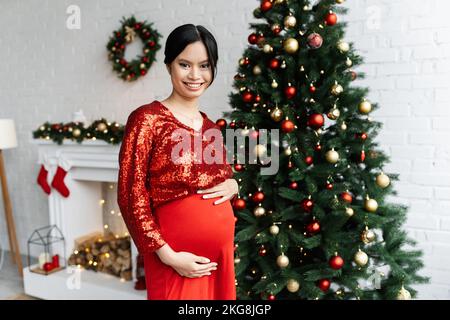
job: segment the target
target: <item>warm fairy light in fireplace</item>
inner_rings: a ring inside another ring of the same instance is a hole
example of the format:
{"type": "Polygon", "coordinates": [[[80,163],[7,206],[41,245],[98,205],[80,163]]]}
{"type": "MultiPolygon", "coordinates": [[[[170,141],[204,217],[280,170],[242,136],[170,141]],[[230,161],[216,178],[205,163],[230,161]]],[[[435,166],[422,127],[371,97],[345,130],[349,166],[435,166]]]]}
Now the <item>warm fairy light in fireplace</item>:
{"type": "Polygon", "coordinates": [[[79,253],[78,250],[75,250],[74,253],[76,255],[79,253]]]}
{"type": "Polygon", "coordinates": [[[104,226],[104,229],[108,229],[109,227],[106,223],[104,226]]]}
{"type": "Polygon", "coordinates": [[[112,189],[114,188],[114,185],[109,185],[109,188],[112,189]]]}
{"type": "Polygon", "coordinates": [[[124,236],[128,236],[130,234],[127,232],[125,232],[124,236]]]}
{"type": "Polygon", "coordinates": [[[114,215],[116,213],[114,212],[116,211],[112,210],[110,211],[111,215],[114,215]]]}
{"type": "Polygon", "coordinates": [[[102,198],[99,202],[100,205],[104,205],[105,204],[105,200],[103,199],[102,198]]]}
{"type": "Polygon", "coordinates": [[[110,257],[110,255],[107,251],[107,253],[105,253],[105,257],[108,258],[110,257]]]}
{"type": "Polygon", "coordinates": [[[89,260],[88,264],[91,265],[93,264],[93,261],[91,260],[89,260]]]}

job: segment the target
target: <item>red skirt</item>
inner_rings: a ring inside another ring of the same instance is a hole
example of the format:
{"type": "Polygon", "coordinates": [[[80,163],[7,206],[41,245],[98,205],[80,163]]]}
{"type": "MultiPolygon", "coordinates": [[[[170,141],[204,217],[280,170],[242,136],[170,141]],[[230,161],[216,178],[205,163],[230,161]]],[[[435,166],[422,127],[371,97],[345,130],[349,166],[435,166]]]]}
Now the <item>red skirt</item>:
{"type": "Polygon", "coordinates": [[[180,199],[172,201],[155,209],[154,213],[156,221],[160,227],[163,238],[170,245],[174,251],[181,251],[190,252],[196,255],[209,258],[211,262],[218,262],[217,270],[211,271],[211,275],[203,276],[199,278],[190,278],[179,275],[173,268],[162,263],[156,253],[153,252],[144,256],[144,263],[148,300],[236,300],[234,262],[234,232],[235,224],[232,206],[229,200],[217,205],[212,204],[221,197],[202,199],[202,194],[193,194],[180,199]]]}

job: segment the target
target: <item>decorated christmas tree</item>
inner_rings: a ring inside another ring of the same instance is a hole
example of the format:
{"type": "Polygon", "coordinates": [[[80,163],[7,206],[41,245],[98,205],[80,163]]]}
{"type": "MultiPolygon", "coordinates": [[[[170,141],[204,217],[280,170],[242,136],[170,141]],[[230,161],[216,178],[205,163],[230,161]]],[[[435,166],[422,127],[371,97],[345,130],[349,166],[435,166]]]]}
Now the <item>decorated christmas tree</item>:
{"type": "Polygon", "coordinates": [[[363,73],[356,72],[354,68],[363,63],[363,58],[356,53],[352,44],[345,41],[345,24],[338,20],[347,11],[341,5],[345,0],[325,0],[313,2],[306,0],[262,0],[253,15],[262,22],[250,24],[252,31],[248,38],[249,44],[240,60],[233,87],[237,90],[230,94],[230,104],[234,108],[216,123],[223,129],[228,128],[226,142],[230,145],[229,131],[245,138],[245,143],[233,140],[233,165],[240,188],[239,195],[233,203],[236,218],[235,257],[238,299],[408,299],[417,295],[412,284],[423,283],[428,280],[418,274],[422,264],[420,251],[413,248],[415,243],[402,228],[407,212],[407,207],[387,202],[386,197],[395,193],[392,182],[398,180],[398,175],[384,172],[383,168],[389,160],[374,140],[382,125],[371,117],[371,112],[379,106],[367,99],[368,89],[352,85],[355,79],[364,77],[363,73]],[[278,170],[271,174],[264,174],[263,170],[278,165],[278,170]],[[266,129],[267,143],[261,142],[263,129],[266,129]],[[246,157],[244,161],[236,155],[242,151],[246,157]]]}

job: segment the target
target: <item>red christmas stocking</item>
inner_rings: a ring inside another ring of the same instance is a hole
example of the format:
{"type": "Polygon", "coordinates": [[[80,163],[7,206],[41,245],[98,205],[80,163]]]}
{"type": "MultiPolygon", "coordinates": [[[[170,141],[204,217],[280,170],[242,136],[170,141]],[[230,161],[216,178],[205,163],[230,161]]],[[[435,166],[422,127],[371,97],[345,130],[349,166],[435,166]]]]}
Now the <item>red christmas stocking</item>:
{"type": "Polygon", "coordinates": [[[64,183],[64,179],[67,173],[67,171],[66,171],[59,166],[58,165],[57,171],[55,175],[51,184],[51,186],[57,190],[63,197],[68,197],[70,193],[69,189],[67,187],[64,183]]]}
{"type": "Polygon", "coordinates": [[[37,182],[41,187],[46,194],[50,194],[51,193],[51,189],[47,181],[47,178],[48,172],[42,164],[37,178],[37,182]]]}

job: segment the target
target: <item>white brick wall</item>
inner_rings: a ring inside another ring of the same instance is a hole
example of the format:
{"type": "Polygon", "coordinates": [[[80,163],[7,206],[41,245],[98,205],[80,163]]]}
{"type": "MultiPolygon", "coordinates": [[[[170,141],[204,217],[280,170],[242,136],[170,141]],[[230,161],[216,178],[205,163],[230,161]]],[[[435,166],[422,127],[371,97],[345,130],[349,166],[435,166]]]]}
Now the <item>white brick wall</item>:
{"type": "MultiPolygon", "coordinates": [[[[102,117],[122,122],[135,107],[155,99],[162,99],[170,93],[170,81],[163,64],[163,47],[157,54],[157,62],[146,77],[133,84],[125,83],[115,77],[106,58],[105,46],[112,31],[118,27],[121,17],[132,14],[152,22],[164,37],[161,44],[173,28],[183,23],[202,24],[213,32],[219,42],[220,56],[218,79],[202,99],[202,107],[212,119],[217,119],[228,108],[228,97],[238,61],[245,47],[253,10],[259,3],[255,0],[208,1],[204,0],[139,0],[79,1],[53,0],[39,2],[28,0],[2,0],[0,6],[0,29],[5,30],[0,37],[0,61],[3,61],[0,74],[0,118],[15,118],[20,144],[19,148],[4,152],[6,161],[14,211],[22,252],[26,252],[26,241],[33,228],[48,224],[46,198],[35,183],[38,167],[36,163],[36,149],[28,143],[31,131],[44,121],[69,121],[73,112],[82,108],[90,121],[102,117]],[[74,3],[81,8],[81,30],[69,30],[65,28],[66,8],[74,3]]],[[[380,144],[392,158],[386,171],[400,173],[401,181],[395,185],[399,195],[390,200],[410,206],[407,229],[424,250],[426,267],[422,273],[433,277],[429,285],[419,287],[421,298],[450,299],[450,143],[450,108],[450,22],[447,18],[450,2],[441,0],[394,0],[386,1],[364,0],[347,0],[345,5],[350,8],[349,14],[341,19],[349,22],[346,40],[353,43],[366,62],[359,70],[367,73],[367,78],[356,83],[371,88],[370,99],[380,104],[381,109],[373,113],[373,117],[386,124],[378,138],[380,144]]],[[[4,219],[0,219],[0,240],[7,245],[7,239],[4,219]]]]}

